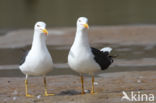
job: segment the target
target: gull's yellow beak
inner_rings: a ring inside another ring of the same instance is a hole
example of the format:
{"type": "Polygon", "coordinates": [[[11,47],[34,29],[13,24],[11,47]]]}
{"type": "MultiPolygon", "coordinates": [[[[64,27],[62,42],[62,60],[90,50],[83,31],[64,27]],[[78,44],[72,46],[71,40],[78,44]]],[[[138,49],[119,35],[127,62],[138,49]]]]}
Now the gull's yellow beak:
{"type": "Polygon", "coordinates": [[[83,24],[84,27],[88,29],[89,28],[88,24],[83,24]]]}
{"type": "Polygon", "coordinates": [[[45,35],[48,35],[48,33],[47,29],[44,29],[42,30],[45,35]]]}

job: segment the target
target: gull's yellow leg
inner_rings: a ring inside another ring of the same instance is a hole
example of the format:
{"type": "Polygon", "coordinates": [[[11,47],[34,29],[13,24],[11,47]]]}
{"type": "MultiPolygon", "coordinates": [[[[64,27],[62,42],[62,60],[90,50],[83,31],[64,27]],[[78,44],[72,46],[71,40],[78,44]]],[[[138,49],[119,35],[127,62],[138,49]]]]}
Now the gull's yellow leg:
{"type": "Polygon", "coordinates": [[[81,77],[81,87],[82,89],[81,94],[85,94],[84,89],[84,80],[83,75],[79,76],[81,77]]]}
{"type": "Polygon", "coordinates": [[[27,78],[28,76],[26,74],[25,85],[25,96],[28,97],[35,97],[32,95],[28,94],[28,79],[27,78]]]}
{"type": "Polygon", "coordinates": [[[94,76],[92,76],[92,85],[91,94],[95,94],[94,87],[94,76]]]}
{"type": "Polygon", "coordinates": [[[44,77],[44,92],[45,96],[54,96],[56,94],[48,94],[47,89],[46,77],[44,77]]]}

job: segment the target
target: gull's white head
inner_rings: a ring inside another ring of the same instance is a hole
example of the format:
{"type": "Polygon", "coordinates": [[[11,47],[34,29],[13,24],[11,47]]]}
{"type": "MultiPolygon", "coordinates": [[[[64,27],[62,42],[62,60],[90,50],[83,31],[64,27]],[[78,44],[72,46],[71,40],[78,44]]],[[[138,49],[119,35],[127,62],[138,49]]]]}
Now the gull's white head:
{"type": "Polygon", "coordinates": [[[46,28],[46,24],[44,22],[40,21],[36,23],[34,27],[34,30],[40,33],[40,34],[44,34],[47,35],[48,33],[47,29],[46,28]]]}
{"type": "Polygon", "coordinates": [[[89,29],[88,23],[88,19],[85,17],[79,17],[77,21],[77,28],[81,30],[85,29],[89,29]]]}

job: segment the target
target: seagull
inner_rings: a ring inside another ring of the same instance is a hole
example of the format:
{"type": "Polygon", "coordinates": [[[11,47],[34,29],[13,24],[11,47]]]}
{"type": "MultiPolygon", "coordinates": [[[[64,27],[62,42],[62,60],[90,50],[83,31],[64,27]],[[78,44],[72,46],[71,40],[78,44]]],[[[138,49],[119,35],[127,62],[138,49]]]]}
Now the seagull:
{"type": "Polygon", "coordinates": [[[95,49],[97,48],[90,47],[88,40],[88,30],[89,28],[88,23],[88,19],[85,17],[79,17],[77,21],[77,27],[75,39],[73,45],[72,45],[68,55],[68,63],[71,69],[79,73],[80,75],[81,83],[81,87],[82,89],[81,94],[85,94],[84,89],[84,79],[83,74],[90,74],[92,77],[92,88],[90,93],[93,94],[95,94],[94,89],[94,73],[99,71],[107,69],[113,61],[113,57],[110,54],[110,53],[112,50],[112,48],[108,47],[100,49],[102,50],[95,49]]]}
{"type": "Polygon", "coordinates": [[[47,90],[46,75],[49,72],[53,69],[53,63],[52,58],[47,48],[46,44],[46,40],[48,33],[48,31],[46,29],[46,24],[44,22],[40,21],[36,23],[34,27],[34,33],[32,45],[30,50],[27,52],[26,53],[22,60],[21,60],[19,68],[23,74],[24,73],[26,75],[25,84],[25,93],[26,97],[33,97],[33,95],[30,95],[28,92],[28,76],[31,75],[37,76],[41,75],[43,76],[44,88],[44,95],[47,96],[52,96],[55,94],[48,94],[47,90]]]}

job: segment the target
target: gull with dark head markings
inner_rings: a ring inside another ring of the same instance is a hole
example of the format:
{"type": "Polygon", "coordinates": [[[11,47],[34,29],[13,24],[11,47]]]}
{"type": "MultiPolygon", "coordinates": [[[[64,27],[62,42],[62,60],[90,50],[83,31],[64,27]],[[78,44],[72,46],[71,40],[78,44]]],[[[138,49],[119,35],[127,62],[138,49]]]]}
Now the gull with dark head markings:
{"type": "Polygon", "coordinates": [[[44,88],[44,95],[46,96],[50,96],[55,94],[48,94],[47,91],[46,78],[46,74],[52,70],[53,68],[53,63],[52,58],[47,48],[46,44],[46,40],[48,33],[48,31],[46,29],[46,24],[43,22],[37,22],[34,27],[34,35],[32,44],[31,48],[26,54],[21,61],[20,65],[19,67],[22,72],[26,75],[25,84],[25,95],[28,97],[33,97],[33,95],[30,95],[28,92],[28,76],[30,75],[34,75],[38,76],[39,75],[43,76],[44,88]]]}
{"type": "Polygon", "coordinates": [[[84,89],[84,80],[83,75],[84,73],[88,73],[88,74],[92,75],[92,85],[91,94],[94,94],[94,73],[99,71],[107,69],[111,64],[113,61],[112,55],[111,57],[110,54],[111,50],[112,52],[112,48],[108,47],[104,48],[100,50],[90,47],[88,40],[88,30],[89,28],[88,23],[88,19],[85,17],[80,17],[77,21],[77,29],[75,39],[73,44],[70,50],[68,57],[68,63],[70,67],[70,68],[79,73],[80,73],[81,81],[82,94],[85,94],[84,89]]]}

